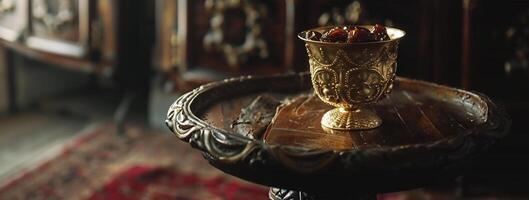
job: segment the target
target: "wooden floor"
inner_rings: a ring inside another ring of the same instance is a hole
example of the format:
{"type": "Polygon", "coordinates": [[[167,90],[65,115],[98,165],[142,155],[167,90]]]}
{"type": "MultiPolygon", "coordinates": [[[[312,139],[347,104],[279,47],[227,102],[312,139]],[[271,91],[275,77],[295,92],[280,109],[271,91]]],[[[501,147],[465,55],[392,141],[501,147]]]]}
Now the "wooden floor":
{"type": "MultiPolygon", "coordinates": [[[[125,112],[121,112],[124,107],[119,105],[129,96],[110,89],[91,89],[87,88],[64,94],[42,99],[35,105],[12,114],[0,116],[0,185],[22,173],[35,167],[44,160],[57,154],[67,142],[80,135],[87,132],[92,128],[102,123],[115,122],[117,110],[125,115],[118,121],[139,125],[147,125],[147,103],[144,95],[136,95],[125,112]]],[[[165,116],[166,110],[175,97],[172,96],[162,100],[151,100],[150,109],[156,111],[148,113],[163,125],[162,121],[155,116],[165,116]]],[[[167,131],[164,126],[155,125],[154,128],[162,128],[167,131]]]]}
{"type": "Polygon", "coordinates": [[[73,138],[76,134],[80,134],[83,130],[91,125],[86,119],[74,118],[66,116],[61,116],[52,114],[22,113],[13,115],[0,118],[0,181],[12,177],[21,172],[34,166],[43,160],[58,153],[64,143],[73,138]]]}
{"type": "Polygon", "coordinates": [[[93,90],[89,90],[64,95],[42,100],[39,104],[30,108],[26,108],[21,111],[11,114],[0,116],[0,184],[3,182],[15,177],[25,171],[33,168],[43,161],[59,153],[65,143],[82,134],[98,124],[112,121],[114,112],[121,99],[118,95],[112,94],[112,92],[105,92],[93,90]]]}

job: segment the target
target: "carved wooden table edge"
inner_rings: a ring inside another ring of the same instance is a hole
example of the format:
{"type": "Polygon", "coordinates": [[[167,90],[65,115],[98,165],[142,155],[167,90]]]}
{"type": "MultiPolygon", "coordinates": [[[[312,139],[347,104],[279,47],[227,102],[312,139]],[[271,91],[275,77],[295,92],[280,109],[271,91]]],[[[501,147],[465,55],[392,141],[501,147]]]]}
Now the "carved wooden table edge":
{"type": "MultiPolygon", "coordinates": [[[[454,162],[470,158],[488,148],[507,133],[510,127],[511,121],[502,106],[494,104],[489,98],[482,94],[469,92],[427,82],[397,77],[397,84],[419,84],[436,89],[449,91],[454,95],[461,95],[461,99],[480,98],[486,105],[471,105],[486,110],[486,121],[468,133],[432,142],[393,147],[360,149],[340,151],[323,149],[312,149],[290,146],[273,145],[231,133],[207,123],[199,117],[206,107],[214,101],[259,91],[277,91],[286,93],[311,89],[309,73],[301,73],[268,77],[255,77],[249,76],[228,79],[199,87],[183,95],[172,104],[168,110],[166,123],[170,130],[180,139],[188,143],[193,147],[202,151],[206,159],[214,166],[225,172],[256,183],[284,189],[270,189],[270,199],[289,199],[281,194],[298,194],[296,199],[310,199],[316,197],[296,191],[305,191],[330,195],[338,191],[352,188],[331,182],[329,188],[322,188],[317,184],[307,183],[333,180],[342,178],[342,175],[350,175],[344,177],[372,177],[376,179],[388,175],[392,178],[401,178],[411,174],[417,174],[412,178],[420,179],[421,174],[428,174],[432,168],[438,171],[452,171],[458,166],[454,162]],[[384,165],[386,158],[409,160],[409,162],[393,163],[384,165]],[[419,158],[415,154],[425,154],[419,158]],[[370,169],[371,164],[377,169],[370,169]]],[[[416,186],[412,185],[393,188],[391,181],[387,183],[379,183],[380,187],[375,190],[368,184],[352,183],[357,191],[374,194],[383,191],[392,191],[416,186]]]]}

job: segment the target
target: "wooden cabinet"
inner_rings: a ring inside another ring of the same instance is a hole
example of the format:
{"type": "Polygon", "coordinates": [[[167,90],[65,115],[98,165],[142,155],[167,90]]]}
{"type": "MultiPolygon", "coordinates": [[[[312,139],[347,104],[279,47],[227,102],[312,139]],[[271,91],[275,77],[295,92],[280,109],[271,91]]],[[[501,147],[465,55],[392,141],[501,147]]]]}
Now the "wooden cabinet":
{"type": "Polygon", "coordinates": [[[460,30],[461,3],[436,0],[401,0],[393,1],[389,0],[375,1],[348,0],[344,1],[332,0],[303,1],[281,0],[252,1],[248,0],[235,1],[223,0],[158,0],[157,14],[158,30],[157,54],[159,59],[157,63],[160,70],[172,74],[173,80],[179,84],[194,82],[202,83],[226,77],[249,74],[265,75],[293,71],[306,71],[308,63],[304,45],[297,37],[298,33],[307,28],[326,25],[359,24],[368,24],[379,23],[404,29],[407,33],[406,39],[401,41],[399,59],[399,75],[457,85],[459,81],[460,49],[460,30]]]}
{"type": "Polygon", "coordinates": [[[467,0],[468,32],[466,36],[468,41],[468,46],[466,50],[469,54],[468,61],[463,67],[467,70],[465,86],[470,88],[489,93],[494,96],[503,99],[521,103],[525,101],[527,107],[529,103],[529,72],[529,1],[509,0],[501,3],[485,1],[467,0]]]}
{"type": "Polygon", "coordinates": [[[163,0],[158,2],[158,7],[161,11],[163,17],[159,17],[158,52],[159,56],[162,60],[158,62],[163,70],[169,70],[173,66],[181,73],[197,71],[219,72],[226,75],[247,74],[253,74],[257,73],[264,74],[286,72],[292,66],[286,64],[285,58],[289,47],[285,35],[287,31],[286,11],[287,1],[229,1],[225,0],[217,1],[208,0],[188,1],[163,0]]]}
{"type": "MultiPolygon", "coordinates": [[[[465,51],[468,56],[462,67],[464,74],[463,79],[465,87],[482,92],[491,96],[503,103],[507,108],[513,118],[513,130],[520,133],[527,133],[529,127],[525,126],[529,112],[529,1],[511,0],[499,2],[489,1],[466,0],[465,11],[466,20],[465,51]]],[[[520,135],[527,140],[527,134],[520,135]]]]}
{"type": "Polygon", "coordinates": [[[484,93],[505,107],[512,119],[512,125],[510,133],[478,164],[483,167],[473,169],[467,178],[475,180],[467,184],[471,185],[475,183],[486,183],[509,193],[514,193],[526,190],[529,177],[528,169],[529,165],[527,161],[528,156],[529,127],[527,126],[529,111],[529,1],[521,0],[489,1],[481,0],[463,0],[464,11],[463,40],[462,85],[466,88],[484,93]]]}
{"type": "Polygon", "coordinates": [[[255,73],[272,73],[285,71],[289,66],[285,66],[284,59],[286,41],[285,34],[286,28],[285,11],[285,1],[237,1],[223,0],[219,1],[207,0],[189,1],[188,5],[187,50],[188,57],[187,61],[190,66],[205,66],[209,69],[230,72],[234,71],[242,73],[250,72],[255,73]]]}

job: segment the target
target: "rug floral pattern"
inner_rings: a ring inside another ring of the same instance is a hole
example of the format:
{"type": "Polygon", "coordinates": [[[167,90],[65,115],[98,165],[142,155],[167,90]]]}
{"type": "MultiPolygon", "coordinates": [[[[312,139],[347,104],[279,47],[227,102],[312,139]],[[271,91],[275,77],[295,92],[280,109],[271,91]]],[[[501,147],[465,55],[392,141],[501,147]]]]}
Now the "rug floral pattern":
{"type": "Polygon", "coordinates": [[[211,200],[221,199],[232,200],[257,199],[267,199],[267,189],[263,187],[228,176],[208,165],[198,151],[193,150],[187,145],[179,141],[172,134],[143,130],[136,127],[128,127],[125,133],[117,134],[114,125],[102,125],[76,139],[65,147],[63,152],[55,158],[44,163],[35,169],[7,182],[0,190],[0,199],[118,199],[163,199],[196,200],[206,199],[211,200]]]}

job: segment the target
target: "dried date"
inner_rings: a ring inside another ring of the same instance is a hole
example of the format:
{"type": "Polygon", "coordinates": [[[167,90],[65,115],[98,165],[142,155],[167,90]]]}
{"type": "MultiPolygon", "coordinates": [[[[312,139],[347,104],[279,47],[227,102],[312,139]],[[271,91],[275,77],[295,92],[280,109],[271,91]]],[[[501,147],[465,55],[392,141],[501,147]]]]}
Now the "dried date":
{"type": "Polygon", "coordinates": [[[341,43],[371,42],[378,41],[383,41],[392,39],[388,36],[387,30],[384,26],[379,24],[375,24],[372,28],[372,30],[360,26],[344,27],[334,27],[331,29],[322,33],[315,31],[306,31],[304,37],[309,40],[326,42],[341,43]]]}
{"type": "Polygon", "coordinates": [[[343,29],[339,27],[335,27],[324,33],[321,38],[321,41],[326,42],[346,42],[348,37],[348,32],[343,29]]]}
{"type": "Polygon", "coordinates": [[[347,43],[362,42],[369,42],[374,40],[373,36],[369,30],[365,28],[361,27],[355,27],[349,31],[348,34],[347,43]]]}

